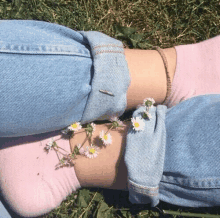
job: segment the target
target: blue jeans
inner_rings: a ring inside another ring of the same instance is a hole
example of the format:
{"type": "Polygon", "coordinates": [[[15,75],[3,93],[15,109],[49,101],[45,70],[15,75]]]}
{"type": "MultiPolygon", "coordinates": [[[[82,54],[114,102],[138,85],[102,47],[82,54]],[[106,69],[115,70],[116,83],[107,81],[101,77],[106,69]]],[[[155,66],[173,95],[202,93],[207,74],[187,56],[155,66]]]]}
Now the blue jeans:
{"type": "MultiPolygon", "coordinates": [[[[204,95],[198,96],[188,99],[169,109],[163,105],[159,105],[150,109],[151,119],[144,119],[145,127],[143,131],[135,132],[131,127],[127,135],[127,142],[125,152],[125,161],[128,171],[128,176],[129,198],[132,203],[137,203],[144,204],[151,203],[151,206],[156,206],[160,200],[176,205],[190,207],[205,207],[220,206],[220,123],[220,94],[213,94],[211,95],[204,95]]],[[[145,107],[141,107],[134,112],[133,117],[141,117],[145,107]]]]}
{"type": "MultiPolygon", "coordinates": [[[[96,120],[103,120],[108,119],[113,115],[122,115],[126,107],[127,98],[126,97],[128,87],[130,83],[130,77],[122,43],[102,33],[90,31],[86,32],[78,32],[66,27],[59,25],[40,21],[24,20],[0,20],[0,67],[1,71],[0,90],[0,137],[16,137],[44,133],[62,129],[79,120],[82,124],[96,120]]],[[[7,213],[0,201],[0,214],[2,215],[7,213]]]]}
{"type": "Polygon", "coordinates": [[[0,90],[0,137],[16,137],[44,133],[62,129],[79,120],[83,124],[91,121],[108,119],[113,115],[122,115],[126,107],[127,98],[126,97],[128,87],[130,83],[130,77],[122,43],[102,33],[90,31],[86,32],[78,32],[60,25],[40,21],[24,20],[2,20],[0,23],[0,67],[1,71],[0,90]]]}

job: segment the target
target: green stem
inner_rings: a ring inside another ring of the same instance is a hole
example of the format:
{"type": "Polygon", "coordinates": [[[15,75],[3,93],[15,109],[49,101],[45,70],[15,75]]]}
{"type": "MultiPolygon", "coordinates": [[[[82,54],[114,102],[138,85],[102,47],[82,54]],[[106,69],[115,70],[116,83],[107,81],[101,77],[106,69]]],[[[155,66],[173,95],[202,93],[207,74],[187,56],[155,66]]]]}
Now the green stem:
{"type": "Polygon", "coordinates": [[[54,148],[55,151],[60,162],[60,158],[57,152],[57,149],[54,148]]]}
{"type": "MultiPolygon", "coordinates": [[[[69,153],[69,152],[62,148],[57,145],[57,144],[56,142],[56,147],[61,149],[68,153],[69,153]]],[[[53,141],[55,142],[63,138],[61,137],[58,139],[53,141]]]]}
{"type": "Polygon", "coordinates": [[[106,135],[113,127],[113,126],[104,134],[106,135]]]}
{"type": "MultiPolygon", "coordinates": [[[[56,148],[54,148],[55,151],[61,153],[59,154],[66,155],[61,152],[56,148]]],[[[67,151],[67,153],[68,153],[68,152],[67,151]]]]}
{"type": "Polygon", "coordinates": [[[69,153],[69,152],[62,148],[58,146],[57,147],[63,150],[68,153],[69,153]]]}
{"type": "Polygon", "coordinates": [[[180,215],[184,217],[204,217],[213,218],[217,218],[220,216],[218,215],[203,214],[191,213],[181,212],[166,210],[167,211],[163,210],[163,212],[168,214],[175,215],[180,215]]]}
{"type": "Polygon", "coordinates": [[[88,135],[87,136],[82,144],[80,148],[83,146],[88,139],[89,138],[90,138],[88,135]]]}
{"type": "Polygon", "coordinates": [[[80,216],[79,218],[82,218],[84,214],[90,207],[92,203],[92,202],[97,194],[97,192],[96,192],[93,197],[88,206],[87,205],[87,209],[86,207],[83,212],[80,216]]]}

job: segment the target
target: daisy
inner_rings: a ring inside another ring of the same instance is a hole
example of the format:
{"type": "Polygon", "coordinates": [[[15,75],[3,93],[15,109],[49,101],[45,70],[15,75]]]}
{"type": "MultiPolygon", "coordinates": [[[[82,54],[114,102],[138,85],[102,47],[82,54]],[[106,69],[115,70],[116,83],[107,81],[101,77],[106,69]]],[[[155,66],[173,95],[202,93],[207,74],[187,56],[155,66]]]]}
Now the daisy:
{"type": "Polygon", "coordinates": [[[85,151],[85,156],[89,158],[93,158],[92,159],[97,157],[99,152],[97,151],[99,150],[98,147],[97,147],[93,145],[90,146],[86,148],[88,149],[85,151]]]}
{"type": "Polygon", "coordinates": [[[116,127],[123,126],[124,126],[123,122],[119,120],[120,119],[116,116],[112,116],[110,119],[110,120],[113,124],[113,127],[118,128],[116,127]]]}
{"type": "Polygon", "coordinates": [[[71,163],[70,162],[70,161],[64,157],[65,158],[60,159],[60,162],[56,165],[56,169],[63,168],[61,167],[67,166],[67,167],[73,164],[71,163]]]}
{"type": "Polygon", "coordinates": [[[76,132],[80,130],[82,127],[80,124],[80,122],[76,122],[74,123],[67,128],[71,131],[72,131],[76,132]]]}
{"type": "Polygon", "coordinates": [[[131,119],[133,127],[134,130],[139,131],[144,130],[145,123],[144,123],[143,119],[142,119],[138,117],[134,118],[131,119]]]}
{"type": "Polygon", "coordinates": [[[87,126],[86,130],[87,134],[93,135],[93,133],[94,133],[96,128],[96,124],[94,124],[93,122],[89,124],[87,124],[87,126]]]}
{"type": "Polygon", "coordinates": [[[151,119],[152,117],[150,113],[146,110],[146,111],[143,112],[143,118],[146,118],[151,119]]]}
{"type": "Polygon", "coordinates": [[[93,129],[94,132],[96,127],[96,126],[97,125],[92,122],[91,125],[93,129]]]}
{"type": "Polygon", "coordinates": [[[153,107],[153,104],[155,104],[155,100],[152,98],[145,98],[143,102],[143,105],[149,108],[153,107]]]}
{"type": "Polygon", "coordinates": [[[105,145],[108,145],[112,143],[112,138],[110,134],[111,133],[107,133],[107,135],[103,129],[100,133],[100,136],[99,136],[101,140],[102,140],[105,145]]]}
{"type": "Polygon", "coordinates": [[[117,116],[113,115],[115,116],[110,117],[109,121],[110,120],[112,122],[116,121],[117,122],[119,120],[117,116]]]}
{"type": "Polygon", "coordinates": [[[49,142],[46,144],[45,149],[45,150],[49,152],[49,150],[51,150],[54,145],[55,142],[53,138],[51,138],[49,142]]]}

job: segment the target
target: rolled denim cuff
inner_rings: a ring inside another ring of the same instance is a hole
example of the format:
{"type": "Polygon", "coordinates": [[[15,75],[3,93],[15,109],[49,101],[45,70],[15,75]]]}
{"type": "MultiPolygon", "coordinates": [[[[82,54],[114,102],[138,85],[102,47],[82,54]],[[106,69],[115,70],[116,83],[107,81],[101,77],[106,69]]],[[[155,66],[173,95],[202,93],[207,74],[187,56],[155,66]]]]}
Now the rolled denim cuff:
{"type": "Polygon", "coordinates": [[[93,61],[92,78],[92,88],[88,98],[87,104],[84,111],[81,121],[82,124],[90,122],[96,120],[105,120],[109,119],[112,115],[120,116],[124,113],[127,103],[127,90],[130,84],[130,77],[127,63],[125,59],[124,50],[122,42],[121,42],[102,33],[94,31],[87,31],[89,32],[80,31],[87,41],[90,47],[91,52],[93,61]]]}
{"type": "Polygon", "coordinates": [[[159,186],[153,187],[148,187],[139,185],[135,183],[130,180],[129,180],[128,184],[129,194],[129,201],[134,204],[146,204],[151,203],[151,206],[154,207],[159,203],[159,186]]]}
{"type": "Polygon", "coordinates": [[[167,106],[159,105],[159,106],[150,108],[149,111],[151,118],[149,119],[143,119],[142,115],[146,108],[143,106],[136,110],[133,114],[133,118],[140,117],[144,122],[144,129],[141,131],[137,131],[130,128],[127,135],[127,142],[125,152],[125,163],[127,167],[128,173],[128,179],[129,199],[131,203],[144,204],[151,203],[151,206],[154,207],[159,203],[159,184],[162,178],[163,172],[165,155],[166,137],[165,119],[167,110],[167,106]]]}

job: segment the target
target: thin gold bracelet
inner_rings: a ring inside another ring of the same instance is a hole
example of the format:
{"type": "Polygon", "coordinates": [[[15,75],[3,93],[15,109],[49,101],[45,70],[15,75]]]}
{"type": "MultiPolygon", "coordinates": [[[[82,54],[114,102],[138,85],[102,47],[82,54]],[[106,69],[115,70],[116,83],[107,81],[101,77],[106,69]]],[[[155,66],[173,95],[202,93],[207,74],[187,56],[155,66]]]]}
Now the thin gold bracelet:
{"type": "Polygon", "coordinates": [[[172,85],[171,84],[171,80],[170,75],[168,69],[168,63],[165,55],[162,49],[157,46],[155,46],[156,49],[159,53],[162,58],[165,68],[167,80],[167,91],[165,99],[162,103],[163,104],[164,104],[170,95],[171,93],[171,89],[172,85]]]}

